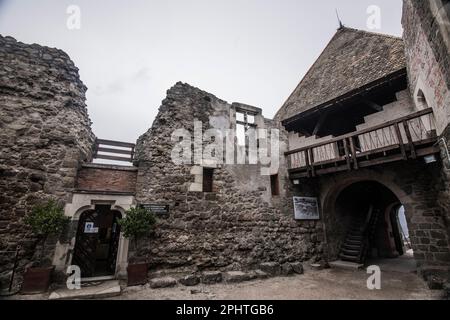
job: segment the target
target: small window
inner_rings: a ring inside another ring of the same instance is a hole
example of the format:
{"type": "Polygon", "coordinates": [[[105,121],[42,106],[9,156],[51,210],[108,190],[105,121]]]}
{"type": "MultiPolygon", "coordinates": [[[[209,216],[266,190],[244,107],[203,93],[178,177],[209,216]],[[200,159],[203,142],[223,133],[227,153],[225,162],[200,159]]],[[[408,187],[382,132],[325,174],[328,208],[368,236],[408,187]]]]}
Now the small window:
{"type": "Polygon", "coordinates": [[[203,171],[203,192],[209,193],[213,192],[213,177],[214,169],[204,168],[203,171]]]}
{"type": "Polygon", "coordinates": [[[236,132],[237,142],[239,146],[246,146],[246,130],[244,125],[238,124],[236,128],[236,132]]]}
{"type": "Polygon", "coordinates": [[[236,120],[239,122],[245,122],[245,114],[240,112],[237,112],[236,115],[236,120]]]}
{"type": "Polygon", "coordinates": [[[272,175],[270,176],[271,184],[271,190],[272,196],[278,196],[280,195],[279,184],[279,178],[277,173],[276,175],[272,175]]]}

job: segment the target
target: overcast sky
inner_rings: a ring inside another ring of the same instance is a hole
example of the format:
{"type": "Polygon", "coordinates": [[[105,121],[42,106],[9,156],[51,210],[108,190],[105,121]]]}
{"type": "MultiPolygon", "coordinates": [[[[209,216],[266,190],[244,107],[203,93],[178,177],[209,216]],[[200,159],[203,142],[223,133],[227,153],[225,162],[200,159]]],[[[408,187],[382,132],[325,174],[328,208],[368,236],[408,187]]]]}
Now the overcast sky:
{"type": "Polygon", "coordinates": [[[42,0],[38,1],[22,0],[0,0],[0,34],[12,36],[25,43],[34,43],[62,49],[68,53],[80,70],[81,79],[88,88],[87,103],[95,134],[100,138],[133,142],[150,127],[167,90],[178,81],[186,82],[211,93],[229,102],[240,102],[263,108],[265,117],[272,118],[335,33],[338,25],[335,11],[337,7],[345,26],[368,30],[367,20],[369,16],[366,12],[369,5],[377,5],[381,10],[381,29],[371,31],[401,36],[401,0],[323,0],[319,1],[299,0],[120,0],[42,0]],[[67,26],[67,9],[69,5],[77,5],[81,10],[81,29],[69,30],[67,26]]]}

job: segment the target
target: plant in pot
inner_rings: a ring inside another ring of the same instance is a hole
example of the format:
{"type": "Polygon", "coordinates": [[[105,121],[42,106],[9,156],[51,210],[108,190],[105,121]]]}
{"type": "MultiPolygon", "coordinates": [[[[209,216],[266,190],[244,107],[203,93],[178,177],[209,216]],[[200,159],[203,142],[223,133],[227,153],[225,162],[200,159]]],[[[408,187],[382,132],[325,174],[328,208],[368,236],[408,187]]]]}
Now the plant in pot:
{"type": "Polygon", "coordinates": [[[45,247],[47,239],[51,236],[59,236],[68,224],[70,219],[64,215],[64,211],[62,206],[58,205],[56,201],[51,200],[46,203],[34,206],[30,214],[25,217],[24,221],[31,229],[37,238],[37,247],[41,244],[41,249],[38,253],[38,257],[35,265],[26,269],[21,290],[21,293],[26,294],[30,294],[46,292],[49,288],[52,271],[54,270],[50,260],[45,257],[45,247]]]}
{"type": "Polygon", "coordinates": [[[136,207],[128,210],[125,217],[119,221],[120,226],[125,238],[127,238],[131,240],[134,246],[134,254],[130,254],[129,263],[127,268],[128,282],[128,286],[133,286],[147,283],[148,264],[144,261],[140,259],[138,252],[138,243],[141,238],[149,235],[153,229],[153,228],[156,223],[156,219],[153,213],[141,207],[136,207]]]}

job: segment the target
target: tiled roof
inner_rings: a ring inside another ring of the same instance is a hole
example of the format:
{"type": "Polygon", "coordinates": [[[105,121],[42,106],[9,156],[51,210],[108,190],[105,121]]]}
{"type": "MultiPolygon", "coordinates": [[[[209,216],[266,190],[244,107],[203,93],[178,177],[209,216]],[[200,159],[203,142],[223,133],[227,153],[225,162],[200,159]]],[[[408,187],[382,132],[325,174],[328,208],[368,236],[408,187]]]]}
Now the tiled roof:
{"type": "Polygon", "coordinates": [[[281,121],[285,120],[333,100],[407,67],[404,49],[404,43],[401,38],[343,27],[339,29],[320,56],[282,107],[274,118],[281,121]]]}

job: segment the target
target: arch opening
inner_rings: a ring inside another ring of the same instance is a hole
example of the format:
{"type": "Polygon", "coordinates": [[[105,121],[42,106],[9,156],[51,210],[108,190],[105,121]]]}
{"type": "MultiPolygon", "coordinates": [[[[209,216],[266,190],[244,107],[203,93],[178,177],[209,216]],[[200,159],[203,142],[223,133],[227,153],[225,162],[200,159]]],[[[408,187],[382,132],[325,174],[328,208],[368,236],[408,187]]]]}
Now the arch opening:
{"type": "Polygon", "coordinates": [[[377,259],[396,258],[407,254],[412,257],[411,246],[405,213],[405,208],[398,197],[387,186],[375,181],[359,181],[351,184],[334,194],[327,220],[328,227],[327,235],[330,259],[363,264],[370,259],[377,259]]]}
{"type": "Polygon", "coordinates": [[[117,210],[113,210],[110,205],[95,205],[95,209],[89,209],[82,212],[80,216],[77,229],[75,246],[72,260],[72,264],[80,267],[82,277],[84,278],[115,275],[120,236],[120,226],[118,222],[122,217],[122,213],[117,210]]]}

